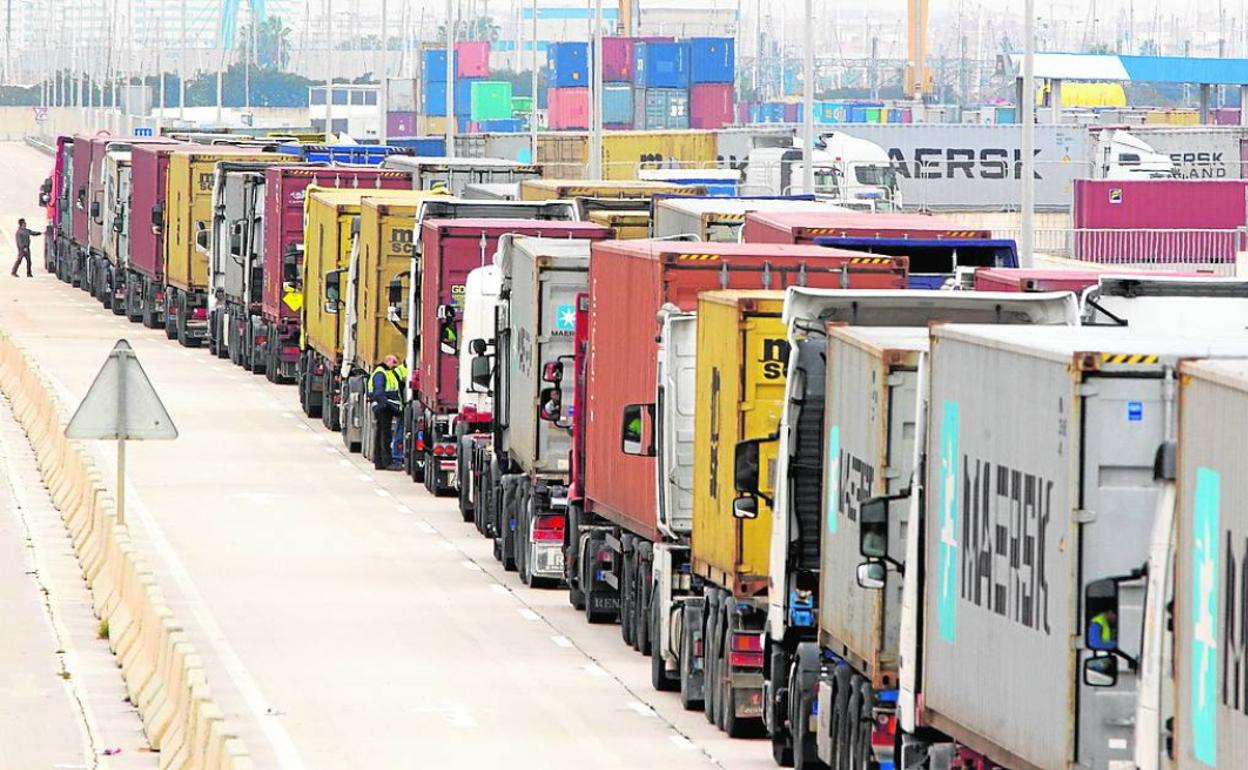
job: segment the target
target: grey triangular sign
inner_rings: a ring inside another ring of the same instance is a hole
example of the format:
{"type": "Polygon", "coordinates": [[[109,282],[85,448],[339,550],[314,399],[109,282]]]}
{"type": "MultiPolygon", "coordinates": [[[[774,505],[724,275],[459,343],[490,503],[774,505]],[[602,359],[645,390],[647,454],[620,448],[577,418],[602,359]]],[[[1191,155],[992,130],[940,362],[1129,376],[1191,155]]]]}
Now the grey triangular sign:
{"type": "Polygon", "coordinates": [[[178,431],[128,342],[123,339],[116,344],[66,428],[66,437],[76,439],[147,440],[168,440],[177,438],[178,431]]]}

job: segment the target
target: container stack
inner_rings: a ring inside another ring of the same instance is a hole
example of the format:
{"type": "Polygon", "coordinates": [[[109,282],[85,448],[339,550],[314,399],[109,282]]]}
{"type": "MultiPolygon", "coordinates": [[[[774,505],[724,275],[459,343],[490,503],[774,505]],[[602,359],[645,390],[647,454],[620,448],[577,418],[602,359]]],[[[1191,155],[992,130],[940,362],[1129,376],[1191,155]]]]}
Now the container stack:
{"type": "Polygon", "coordinates": [[[548,59],[547,126],[553,130],[586,130],[589,126],[589,91],[588,44],[580,42],[565,42],[548,45],[548,59]]]}
{"type": "Polygon", "coordinates": [[[420,134],[440,134],[445,132],[445,119],[447,111],[446,49],[425,49],[422,54],[421,85],[421,114],[425,123],[418,128],[420,134]]]}
{"type": "MultiPolygon", "coordinates": [[[[469,132],[473,127],[474,86],[489,76],[489,42],[467,41],[455,44],[455,100],[454,108],[458,131],[469,132]]],[[[445,49],[426,49],[423,54],[422,65],[422,113],[428,122],[424,128],[427,133],[440,133],[446,128],[431,118],[445,118],[447,114],[447,99],[448,85],[446,81],[447,62],[445,49]]],[[[486,89],[485,93],[494,94],[494,90],[486,89]]],[[[508,105],[510,98],[510,85],[508,84],[508,105]]],[[[509,110],[506,118],[511,118],[509,110]]]]}
{"type": "Polygon", "coordinates": [[[734,87],[735,75],[735,41],[731,38],[701,37],[690,39],[690,64],[689,127],[696,129],[720,129],[733,122],[735,95],[734,87]]]}
{"type": "Polygon", "coordinates": [[[689,97],[691,48],[688,42],[637,42],[634,47],[634,127],[641,130],[673,130],[689,128],[689,97]]]}
{"type": "Polygon", "coordinates": [[[632,82],[635,64],[634,56],[636,43],[633,39],[622,37],[604,37],[602,61],[603,65],[603,84],[602,107],[604,128],[610,130],[625,130],[634,128],[634,98],[632,82]]]}

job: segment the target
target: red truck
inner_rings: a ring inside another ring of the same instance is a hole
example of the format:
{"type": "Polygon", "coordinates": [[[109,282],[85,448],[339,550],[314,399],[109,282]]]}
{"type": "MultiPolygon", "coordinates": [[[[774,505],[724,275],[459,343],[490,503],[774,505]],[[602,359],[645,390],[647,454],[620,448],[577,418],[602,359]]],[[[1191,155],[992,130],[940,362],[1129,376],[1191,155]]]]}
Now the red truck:
{"type": "Polygon", "coordinates": [[[263,371],[267,379],[274,382],[295,382],[300,351],[300,304],[302,297],[301,275],[304,238],[304,196],[308,186],[390,189],[411,189],[411,173],[405,171],[375,168],[319,167],[292,165],[265,168],[264,214],[263,291],[258,314],[253,311],[249,318],[239,318],[248,328],[235,331],[245,339],[243,365],[255,372],[263,371]]]}
{"type": "Polygon", "coordinates": [[[175,149],[192,147],[190,144],[165,144],[139,145],[132,149],[132,207],[129,268],[126,277],[126,315],[132,321],[141,321],[147,328],[163,328],[165,308],[164,271],[163,265],[164,211],[169,157],[175,149]]]}
{"type": "Polygon", "coordinates": [[[430,219],[423,222],[419,287],[412,295],[419,298],[419,306],[409,308],[408,317],[420,319],[418,332],[415,324],[409,325],[409,335],[419,335],[419,340],[410,340],[409,350],[418,351],[418,360],[408,362],[413,396],[405,409],[404,424],[407,431],[407,451],[413,452],[413,475],[422,479],[427,489],[435,495],[458,492],[456,453],[460,434],[489,429],[491,415],[478,412],[460,415],[458,400],[458,334],[462,316],[463,294],[468,273],[476,268],[492,263],[500,235],[511,234],[555,238],[603,239],[611,236],[609,229],[587,222],[567,222],[518,219],[430,219]]]}
{"type": "Polygon", "coordinates": [[[44,247],[44,266],[48,272],[61,276],[62,265],[68,265],[72,251],[72,229],[73,201],[71,193],[73,185],[73,158],[75,138],[71,136],[57,136],[52,173],[43,183],[39,196],[39,204],[46,209],[47,224],[44,247]]]}
{"type": "Polygon", "coordinates": [[[699,292],[718,289],[780,289],[799,285],[830,288],[897,289],[907,286],[907,260],[811,246],[669,242],[634,240],[593,244],[589,273],[588,339],[578,347],[576,392],[585,392],[573,416],[572,496],[565,540],[565,574],[573,606],[584,607],[591,622],[610,620],[622,611],[627,631],[649,618],[650,577],[654,574],[655,545],[667,542],[679,550],[690,538],[672,516],[660,517],[656,500],[656,461],[653,453],[623,453],[625,423],[641,422],[641,435],[656,437],[663,405],[656,402],[659,310],[669,304],[685,312],[694,312],[699,292]]]}
{"type": "Polygon", "coordinates": [[[88,249],[89,193],[89,182],[92,177],[93,153],[102,149],[93,142],[93,136],[86,134],[77,134],[73,136],[70,176],[70,246],[65,255],[64,264],[58,264],[57,275],[61,280],[74,286],[81,286],[83,278],[83,268],[88,249]]]}

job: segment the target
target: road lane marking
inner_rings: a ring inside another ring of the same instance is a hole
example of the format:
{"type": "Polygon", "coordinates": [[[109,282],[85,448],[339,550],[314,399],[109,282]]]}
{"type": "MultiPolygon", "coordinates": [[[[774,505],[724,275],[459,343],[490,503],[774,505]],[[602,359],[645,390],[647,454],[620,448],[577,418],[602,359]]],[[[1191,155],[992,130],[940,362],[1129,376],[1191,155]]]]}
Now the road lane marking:
{"type": "MultiPolygon", "coordinates": [[[[481,571],[481,568],[476,563],[469,560],[461,561],[461,565],[466,569],[476,571],[481,571]]],[[[454,548],[453,544],[451,548],[454,548]]]]}
{"type": "Polygon", "coordinates": [[[507,596],[511,596],[511,591],[505,586],[501,584],[497,583],[490,583],[490,589],[496,593],[502,595],[507,596]]]}
{"type": "Polygon", "coordinates": [[[669,740],[678,748],[685,751],[696,749],[696,745],[683,735],[675,734],[673,735],[669,735],[669,740]]]}
{"type": "Polygon", "coordinates": [[[634,700],[626,702],[626,706],[645,718],[656,718],[657,715],[653,708],[639,701],[634,700]]]}
{"type": "Polygon", "coordinates": [[[381,497],[387,497],[391,494],[386,490],[382,488],[374,488],[374,493],[381,497]]]}
{"type": "Polygon", "coordinates": [[[527,621],[534,622],[541,619],[537,613],[526,607],[522,607],[518,609],[518,613],[527,621]]]}
{"type": "Polygon", "coordinates": [[[596,664],[591,662],[582,665],[581,668],[589,674],[597,678],[610,678],[611,674],[596,664]]]}
{"type": "Polygon", "coordinates": [[[430,524],[426,521],[422,520],[416,523],[417,528],[423,532],[427,534],[436,534],[436,529],[430,524]]]}
{"type": "Polygon", "coordinates": [[[557,646],[563,648],[571,648],[574,646],[571,640],[564,636],[560,635],[556,635],[551,637],[553,643],[557,646]]]}

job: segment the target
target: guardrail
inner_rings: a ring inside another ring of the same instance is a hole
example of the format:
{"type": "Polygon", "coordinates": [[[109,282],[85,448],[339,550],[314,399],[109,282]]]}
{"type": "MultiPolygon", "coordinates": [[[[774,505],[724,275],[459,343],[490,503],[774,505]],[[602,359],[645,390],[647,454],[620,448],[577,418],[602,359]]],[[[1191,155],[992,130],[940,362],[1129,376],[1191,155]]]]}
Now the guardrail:
{"type": "MultiPolygon", "coordinates": [[[[1037,254],[1074,260],[1102,266],[1107,265],[1145,269],[1195,271],[1221,275],[1234,275],[1241,256],[1248,252],[1248,229],[1100,229],[1071,228],[1067,229],[1038,229],[1034,231],[1034,249],[1037,254]]],[[[1021,239],[1021,229],[994,230],[995,237],[1021,239]]]]}

